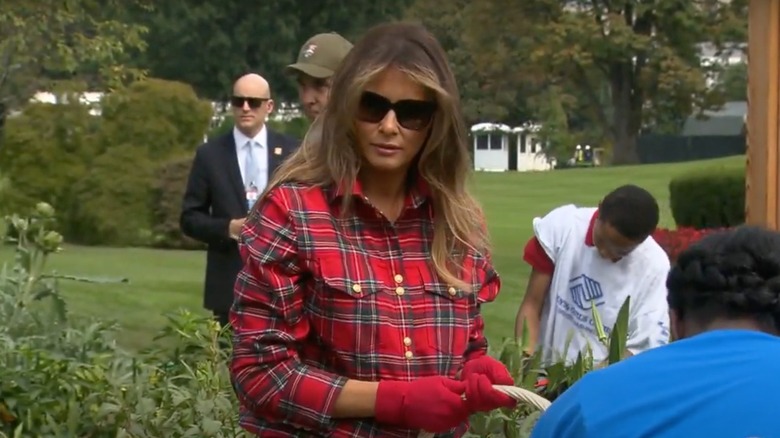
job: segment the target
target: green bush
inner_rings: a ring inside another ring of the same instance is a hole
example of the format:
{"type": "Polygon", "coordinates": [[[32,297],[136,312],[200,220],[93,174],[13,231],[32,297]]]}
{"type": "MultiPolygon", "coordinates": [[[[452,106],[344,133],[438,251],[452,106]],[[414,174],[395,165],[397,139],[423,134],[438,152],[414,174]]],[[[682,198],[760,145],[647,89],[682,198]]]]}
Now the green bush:
{"type": "Polygon", "coordinates": [[[89,173],[74,185],[74,190],[77,203],[69,216],[73,219],[72,233],[68,237],[75,242],[92,245],[107,244],[122,246],[144,245],[150,243],[152,223],[151,194],[156,169],[150,159],[131,145],[119,145],[113,147],[95,159],[89,173]]]}
{"type": "Polygon", "coordinates": [[[87,175],[78,181],[74,187],[77,202],[72,215],[77,225],[67,237],[80,243],[124,246],[129,245],[150,245],[155,241],[153,228],[156,221],[154,192],[159,165],[173,158],[192,154],[207,130],[212,111],[210,103],[199,99],[191,87],[183,83],[154,79],[144,79],[104,98],[102,104],[102,123],[99,138],[100,149],[87,175]]]}
{"type": "Polygon", "coordinates": [[[714,167],[673,178],[669,184],[670,204],[673,217],[678,227],[690,227],[698,229],[728,227],[737,226],[745,222],[745,168],[743,164],[739,166],[728,166],[714,167]]]}
{"type": "Polygon", "coordinates": [[[76,84],[62,93],[70,103],[52,104],[29,104],[20,115],[9,119],[3,132],[4,144],[0,151],[0,171],[15,189],[6,193],[0,208],[0,214],[30,208],[38,200],[46,201],[61,212],[62,230],[69,241],[87,244],[118,245],[145,245],[153,242],[153,225],[157,217],[154,213],[155,201],[152,197],[159,165],[176,157],[191,156],[207,130],[212,111],[210,103],[199,99],[189,85],[156,79],[145,79],[106,96],[101,103],[101,116],[90,116],[90,107],[79,103],[76,93],[85,91],[76,84]]]}
{"type": "Polygon", "coordinates": [[[179,220],[182,201],[192,161],[190,157],[170,159],[162,165],[157,173],[157,180],[153,190],[152,198],[153,220],[153,245],[160,248],[181,249],[202,249],[205,245],[186,236],[180,231],[179,220]]]}
{"type": "Polygon", "coordinates": [[[127,279],[101,280],[75,277],[47,272],[45,266],[50,256],[60,251],[62,236],[51,228],[55,211],[47,204],[40,204],[30,216],[13,216],[6,219],[19,237],[13,242],[16,252],[13,266],[5,265],[0,274],[0,354],[0,438],[33,437],[155,438],[164,437],[248,437],[237,424],[237,404],[232,390],[226,365],[229,359],[219,342],[230,342],[211,318],[197,318],[186,312],[171,316],[169,326],[161,335],[174,337],[175,349],[128,352],[118,347],[114,336],[118,327],[108,322],[81,320],[70,316],[59,290],[59,281],[98,282],[119,285],[127,279]]]}
{"type": "Polygon", "coordinates": [[[233,129],[234,123],[234,118],[230,115],[226,115],[218,125],[209,130],[207,135],[209,139],[213,139],[229,132],[233,129]]]}
{"type": "Polygon", "coordinates": [[[212,113],[211,103],[198,98],[191,86],[180,82],[152,79],[147,79],[133,83],[125,89],[107,96],[102,103],[102,115],[104,122],[100,140],[106,150],[117,145],[131,144],[140,151],[145,151],[148,157],[158,162],[183,153],[192,152],[202,141],[208,129],[212,113]]]}
{"type": "MultiPolygon", "coordinates": [[[[308,130],[309,124],[308,119],[301,117],[288,120],[268,120],[267,125],[270,129],[287,135],[297,139],[302,140],[308,130]]],[[[208,134],[208,138],[213,138],[224,134],[232,130],[234,125],[234,119],[232,115],[227,115],[218,125],[210,130],[208,134]]]]}
{"type": "MultiPolygon", "coordinates": [[[[0,213],[7,214],[32,207],[39,200],[44,200],[64,212],[69,211],[74,202],[72,189],[75,182],[86,174],[95,152],[95,136],[100,120],[89,114],[89,108],[72,99],[72,103],[58,104],[34,103],[26,106],[19,115],[9,118],[3,131],[3,146],[0,150],[0,172],[15,189],[6,193],[0,208],[0,213]]],[[[68,232],[69,217],[64,216],[64,232],[68,232]]]]}
{"type": "Polygon", "coordinates": [[[270,128],[299,140],[303,139],[308,129],[309,125],[308,119],[303,117],[299,117],[284,121],[280,121],[272,120],[268,122],[270,128]]]}

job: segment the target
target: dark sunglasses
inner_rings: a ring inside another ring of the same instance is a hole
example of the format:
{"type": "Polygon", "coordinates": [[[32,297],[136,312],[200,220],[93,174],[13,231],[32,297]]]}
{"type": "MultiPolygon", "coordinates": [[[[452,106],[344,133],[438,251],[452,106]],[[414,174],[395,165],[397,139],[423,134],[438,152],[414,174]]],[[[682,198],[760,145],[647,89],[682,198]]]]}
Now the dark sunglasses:
{"type": "Polygon", "coordinates": [[[371,92],[364,92],[361,97],[357,113],[357,119],[369,123],[380,123],[392,109],[395,114],[396,121],[404,128],[411,130],[419,130],[423,129],[429,125],[437,108],[437,103],[432,101],[414,100],[409,99],[392,102],[384,96],[371,92]]]}
{"type": "Polygon", "coordinates": [[[244,102],[248,104],[249,108],[254,109],[258,108],[267,101],[271,99],[268,98],[250,97],[232,96],[231,99],[231,105],[238,108],[242,108],[244,106],[244,102]]]}

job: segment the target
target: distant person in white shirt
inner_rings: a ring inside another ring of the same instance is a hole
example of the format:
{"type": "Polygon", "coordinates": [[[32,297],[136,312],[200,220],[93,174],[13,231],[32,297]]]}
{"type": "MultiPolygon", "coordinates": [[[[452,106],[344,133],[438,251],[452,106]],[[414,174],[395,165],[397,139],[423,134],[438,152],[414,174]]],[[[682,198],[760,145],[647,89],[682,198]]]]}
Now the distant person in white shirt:
{"type": "Polygon", "coordinates": [[[604,331],[609,336],[626,297],[630,296],[629,327],[626,354],[633,355],[669,342],[669,321],[665,282],[670,266],[668,256],[651,236],[659,221],[659,207],[653,195],[636,185],[624,185],[609,193],[596,208],[579,207],[571,204],[556,208],[543,217],[532,220],[534,234],[525,247],[524,260],[531,265],[532,271],[524,298],[516,318],[516,334],[520,339],[525,321],[531,344],[527,352],[531,353],[538,348],[542,348],[542,363],[547,366],[563,359],[571,364],[580,352],[587,353],[588,345],[595,364],[600,364],[606,359],[608,351],[598,338],[593,318],[593,305],[601,317],[604,331]]]}

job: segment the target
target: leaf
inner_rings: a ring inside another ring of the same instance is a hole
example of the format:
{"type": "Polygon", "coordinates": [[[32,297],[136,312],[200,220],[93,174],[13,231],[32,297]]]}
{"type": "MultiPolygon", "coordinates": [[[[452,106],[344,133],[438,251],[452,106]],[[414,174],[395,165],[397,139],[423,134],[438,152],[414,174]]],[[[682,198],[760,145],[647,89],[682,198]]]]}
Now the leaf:
{"type": "Polygon", "coordinates": [[[599,311],[597,310],[597,306],[593,305],[591,308],[592,316],[594,323],[595,328],[599,341],[607,345],[608,338],[604,330],[603,323],[599,311]]]}
{"type": "Polygon", "coordinates": [[[98,418],[103,418],[113,414],[115,414],[121,410],[121,408],[119,405],[112,403],[104,402],[99,406],[97,413],[98,418]]]}
{"type": "Polygon", "coordinates": [[[628,296],[620,309],[614,326],[611,335],[609,350],[608,361],[609,364],[613,364],[618,362],[622,359],[626,349],[628,330],[628,324],[630,304],[630,296],[628,296]]]}
{"type": "Polygon", "coordinates": [[[81,276],[69,275],[52,273],[43,275],[42,278],[49,278],[82,282],[87,283],[106,284],[129,283],[129,279],[124,277],[118,277],[120,278],[112,277],[97,277],[81,276]]]}
{"type": "Polygon", "coordinates": [[[221,422],[208,418],[204,418],[202,422],[202,429],[203,433],[207,436],[214,436],[219,433],[222,427],[221,422]]]}

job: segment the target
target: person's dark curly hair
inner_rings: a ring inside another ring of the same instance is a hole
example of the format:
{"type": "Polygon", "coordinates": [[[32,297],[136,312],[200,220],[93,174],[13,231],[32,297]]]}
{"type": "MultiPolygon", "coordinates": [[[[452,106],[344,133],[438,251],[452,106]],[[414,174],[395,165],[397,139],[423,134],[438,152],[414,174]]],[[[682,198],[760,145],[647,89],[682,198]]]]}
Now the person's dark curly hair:
{"type": "Polygon", "coordinates": [[[780,332],[780,233],[754,226],[742,226],[737,228],[708,235],[682,252],[668,275],[666,284],[668,289],[668,303],[679,319],[691,321],[705,327],[716,319],[753,319],[763,331],[776,334],[780,332]]]}
{"type": "Polygon", "coordinates": [[[632,184],[628,184],[616,188],[605,196],[599,206],[599,218],[609,224],[624,237],[633,241],[641,242],[655,230],[659,221],[659,207],[653,195],[643,188],[632,184]]]}

